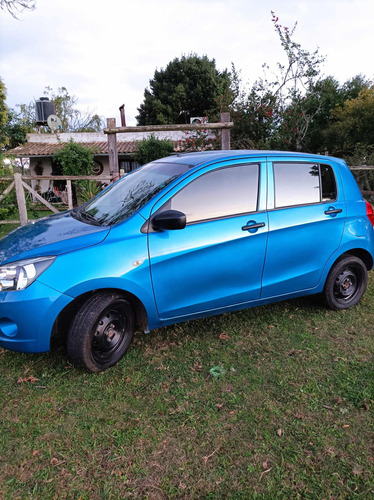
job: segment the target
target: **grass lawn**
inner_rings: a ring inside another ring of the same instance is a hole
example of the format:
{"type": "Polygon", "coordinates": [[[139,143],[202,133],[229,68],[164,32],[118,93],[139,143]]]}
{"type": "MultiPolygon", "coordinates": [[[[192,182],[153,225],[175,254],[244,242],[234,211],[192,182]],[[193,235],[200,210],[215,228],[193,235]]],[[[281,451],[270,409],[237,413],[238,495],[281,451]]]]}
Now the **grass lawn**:
{"type": "Polygon", "coordinates": [[[282,498],[335,499],[374,499],[374,334],[374,274],[370,273],[369,289],[361,303],[351,310],[342,312],[327,311],[315,298],[295,300],[160,329],[149,334],[137,333],[132,348],[117,366],[101,374],[89,374],[70,365],[63,349],[47,354],[23,354],[0,350],[0,399],[1,403],[0,462],[0,499],[114,499],[125,498],[148,499],[269,499],[282,498]]]}

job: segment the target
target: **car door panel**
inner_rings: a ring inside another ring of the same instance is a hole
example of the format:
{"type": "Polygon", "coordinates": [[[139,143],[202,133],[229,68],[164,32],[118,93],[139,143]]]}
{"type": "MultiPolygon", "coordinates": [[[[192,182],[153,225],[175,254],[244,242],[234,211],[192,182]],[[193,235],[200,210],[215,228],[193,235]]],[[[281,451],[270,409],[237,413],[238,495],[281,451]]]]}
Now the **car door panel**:
{"type": "MultiPolygon", "coordinates": [[[[261,292],[261,282],[267,241],[268,219],[266,211],[230,216],[188,224],[184,229],[149,232],[148,239],[151,273],[157,309],[160,317],[167,319],[229,306],[258,299],[261,292]]],[[[265,203],[266,192],[260,188],[259,208],[265,203]]],[[[266,182],[266,170],[264,162],[262,167],[262,182],[266,182]]],[[[156,213],[162,206],[162,201],[152,209],[152,214],[156,213]]]]}
{"type": "MultiPolygon", "coordinates": [[[[301,206],[275,208],[269,211],[269,234],[267,252],[262,285],[262,298],[282,295],[316,287],[320,280],[325,265],[329,258],[338,248],[343,234],[346,216],[346,206],[344,201],[340,178],[336,175],[338,194],[337,200],[332,200],[301,206]]],[[[269,181],[274,187],[274,179],[272,166],[269,162],[268,169],[269,181]]]]}

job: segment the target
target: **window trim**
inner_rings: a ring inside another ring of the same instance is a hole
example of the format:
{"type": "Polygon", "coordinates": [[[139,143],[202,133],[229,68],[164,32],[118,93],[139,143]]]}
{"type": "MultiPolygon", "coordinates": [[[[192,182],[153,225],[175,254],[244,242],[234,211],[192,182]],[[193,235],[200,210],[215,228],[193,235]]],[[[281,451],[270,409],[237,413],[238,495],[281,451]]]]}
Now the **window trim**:
{"type": "Polygon", "coordinates": [[[267,210],[269,211],[286,209],[298,207],[312,206],[328,204],[337,202],[339,195],[339,185],[337,181],[337,177],[335,172],[333,166],[328,163],[322,163],[303,161],[272,161],[273,186],[274,194],[274,207],[267,210]],[[276,164],[288,164],[301,165],[299,164],[308,165],[314,165],[318,166],[319,170],[319,193],[320,201],[316,202],[312,202],[299,204],[296,204],[278,207],[276,205],[276,190],[275,167],[276,164]],[[336,198],[329,200],[322,200],[322,184],[321,165],[324,165],[330,167],[332,171],[334,177],[336,190],[336,198]]]}

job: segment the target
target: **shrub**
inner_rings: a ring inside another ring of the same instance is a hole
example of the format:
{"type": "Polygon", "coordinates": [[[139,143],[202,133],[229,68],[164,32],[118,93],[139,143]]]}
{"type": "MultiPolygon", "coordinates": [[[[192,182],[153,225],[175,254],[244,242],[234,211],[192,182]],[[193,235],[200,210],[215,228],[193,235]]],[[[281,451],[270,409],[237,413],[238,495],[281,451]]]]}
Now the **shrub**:
{"type": "Polygon", "coordinates": [[[170,156],[174,152],[174,148],[172,142],[166,139],[157,139],[153,133],[147,138],[145,138],[137,142],[137,146],[138,150],[135,156],[135,160],[142,165],[144,164],[166,156],[170,156]]]}

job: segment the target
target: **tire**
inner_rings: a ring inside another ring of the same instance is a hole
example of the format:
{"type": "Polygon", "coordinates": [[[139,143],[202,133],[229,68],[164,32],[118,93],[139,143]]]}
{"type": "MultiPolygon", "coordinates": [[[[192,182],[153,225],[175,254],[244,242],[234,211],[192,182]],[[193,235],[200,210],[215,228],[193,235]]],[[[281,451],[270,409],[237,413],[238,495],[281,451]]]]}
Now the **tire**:
{"type": "Polygon", "coordinates": [[[330,309],[337,310],[347,309],[357,304],[362,297],[367,287],[367,269],[362,260],[356,257],[347,255],[334,264],[328,275],[323,292],[323,297],[326,304],[330,309]]]}
{"type": "Polygon", "coordinates": [[[67,346],[70,359],[76,364],[91,372],[100,372],[112,366],[120,360],[127,350],[133,338],[135,326],[135,319],[131,305],[117,292],[98,292],[87,300],[76,314],[69,330],[67,346]]]}

